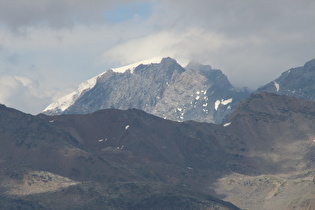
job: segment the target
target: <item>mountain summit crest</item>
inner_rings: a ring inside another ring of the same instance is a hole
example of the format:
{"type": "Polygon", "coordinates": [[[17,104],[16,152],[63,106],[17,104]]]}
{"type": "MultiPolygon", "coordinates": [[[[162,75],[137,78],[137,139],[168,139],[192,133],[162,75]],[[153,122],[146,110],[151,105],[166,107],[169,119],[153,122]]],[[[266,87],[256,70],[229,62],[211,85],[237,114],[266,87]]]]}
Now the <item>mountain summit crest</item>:
{"type": "Polygon", "coordinates": [[[158,63],[156,58],[118,68],[114,68],[103,73],[81,84],[76,91],[58,100],[47,107],[44,111],[45,114],[53,115],[64,114],[81,114],[90,113],[102,109],[111,108],[124,109],[137,108],[166,119],[178,121],[194,120],[204,122],[211,122],[220,123],[236,106],[238,102],[248,96],[248,91],[237,91],[230,83],[227,77],[219,70],[213,69],[208,65],[204,65],[197,63],[191,63],[185,68],[180,65],[175,59],[168,57],[161,59],[158,63]],[[228,103],[220,103],[224,101],[228,103]]]}

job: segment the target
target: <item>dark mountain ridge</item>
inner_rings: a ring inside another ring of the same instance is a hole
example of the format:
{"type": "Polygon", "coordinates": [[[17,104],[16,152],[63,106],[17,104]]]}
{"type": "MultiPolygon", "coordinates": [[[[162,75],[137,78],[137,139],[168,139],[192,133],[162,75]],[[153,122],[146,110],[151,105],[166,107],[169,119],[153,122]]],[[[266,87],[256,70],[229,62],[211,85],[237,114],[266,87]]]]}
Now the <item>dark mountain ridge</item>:
{"type": "MultiPolygon", "coordinates": [[[[315,103],[291,97],[265,93],[259,93],[240,103],[233,113],[224,123],[219,125],[189,121],[180,123],[160,118],[135,109],[125,110],[101,110],[90,114],[49,116],[44,115],[32,116],[2,106],[0,107],[1,139],[0,158],[2,182],[1,187],[2,196],[8,205],[16,204],[14,196],[31,205],[39,205],[39,200],[44,200],[43,207],[51,205],[51,198],[62,197],[69,198],[69,203],[75,204],[74,197],[81,197],[82,203],[76,204],[80,209],[93,204],[96,209],[102,205],[125,209],[137,206],[159,208],[159,204],[174,207],[184,205],[186,209],[197,208],[202,209],[212,206],[229,209],[237,208],[232,205],[207,196],[214,196],[234,203],[243,208],[268,209],[276,209],[280,206],[284,206],[288,209],[302,205],[307,200],[309,208],[315,201],[315,197],[312,193],[315,170],[314,162],[315,146],[315,103]],[[304,196],[298,200],[292,189],[298,189],[304,196]],[[273,193],[279,183],[285,183],[277,194],[273,193]],[[131,195],[138,192],[145,197],[135,199],[131,195]],[[245,193],[254,187],[257,193],[245,193]],[[287,199],[277,199],[279,193],[287,199]],[[228,189],[234,189],[242,193],[236,193],[228,189]],[[249,199],[254,203],[243,203],[249,199]],[[28,196],[20,197],[22,192],[28,196]],[[168,198],[175,198],[175,203],[168,198]],[[280,179],[284,181],[271,181],[280,179]]],[[[58,205],[65,207],[68,203],[61,200],[58,205]]]]}
{"type": "MultiPolygon", "coordinates": [[[[1,172],[1,198],[3,202],[0,206],[2,208],[46,208],[56,206],[63,208],[84,208],[88,206],[93,209],[98,209],[105,204],[108,208],[129,209],[157,209],[167,207],[171,209],[189,209],[193,208],[202,209],[211,208],[228,209],[239,209],[233,205],[210,196],[185,187],[181,183],[198,183],[189,174],[192,169],[188,169],[189,165],[196,164],[196,168],[203,166],[212,159],[201,160],[201,157],[191,157],[183,151],[195,138],[182,135],[176,139],[171,131],[165,132],[165,126],[178,127],[178,123],[164,120],[137,110],[104,110],[88,115],[66,115],[50,117],[42,115],[34,116],[1,106],[0,110],[1,120],[1,149],[0,154],[1,172]],[[180,137],[184,138],[184,145],[177,147],[176,143],[181,141],[180,137]],[[72,199],[80,196],[83,200],[78,203],[72,199]],[[140,197],[134,198],[133,193],[139,193],[140,197]],[[109,190],[114,194],[108,194],[109,190]]],[[[189,149],[194,152],[201,146],[197,145],[189,149]]]]}

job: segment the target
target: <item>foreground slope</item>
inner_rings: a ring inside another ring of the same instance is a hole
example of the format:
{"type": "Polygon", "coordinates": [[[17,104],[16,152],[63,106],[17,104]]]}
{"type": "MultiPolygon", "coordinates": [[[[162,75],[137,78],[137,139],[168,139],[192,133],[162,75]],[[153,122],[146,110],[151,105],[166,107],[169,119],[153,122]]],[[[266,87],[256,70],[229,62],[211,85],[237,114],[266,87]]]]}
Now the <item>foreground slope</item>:
{"type": "MultiPolygon", "coordinates": [[[[201,158],[195,159],[183,154],[182,148],[177,148],[174,142],[164,142],[166,146],[172,147],[163,149],[169,152],[157,151],[154,141],[160,146],[161,139],[153,132],[151,141],[146,140],[151,136],[143,137],[151,132],[140,127],[145,122],[152,121],[153,125],[158,127],[159,122],[164,124],[164,120],[160,119],[137,110],[124,111],[114,110],[107,110],[84,116],[60,116],[60,119],[43,116],[31,116],[9,108],[0,106],[1,144],[0,161],[1,167],[0,174],[1,178],[0,189],[0,209],[87,209],[113,208],[118,209],[159,209],[163,208],[176,209],[239,209],[230,203],[217,199],[210,195],[185,187],[183,183],[193,183],[193,173],[187,167],[188,163],[193,164],[201,158]],[[107,141],[114,141],[105,150],[100,144],[105,143],[105,137],[112,138],[107,141]],[[122,132],[130,129],[131,134],[133,129],[138,132],[124,139],[124,135],[129,136],[122,132]],[[179,150],[174,161],[172,155],[172,150],[179,150]],[[126,120],[130,120],[127,128],[126,120]],[[125,143],[126,151],[121,143],[125,143]],[[118,125],[123,125],[122,130],[118,125]],[[126,140],[131,142],[120,142],[126,140]],[[68,125],[68,120],[72,121],[68,125]]],[[[184,137],[187,141],[192,141],[194,137],[184,137]]],[[[170,126],[180,124],[167,121],[170,126]]],[[[208,159],[204,162],[212,161],[208,159]]],[[[154,131],[155,127],[150,128],[154,131]]]]}
{"type": "Polygon", "coordinates": [[[237,205],[242,208],[251,209],[315,209],[315,203],[315,106],[315,102],[300,100],[296,98],[266,93],[262,93],[257,95],[252,95],[249,99],[242,102],[226,122],[227,128],[225,132],[229,133],[229,139],[225,144],[240,162],[257,170],[254,174],[237,173],[233,173],[217,180],[216,192],[225,196],[225,199],[237,205]]]}
{"type": "Polygon", "coordinates": [[[41,205],[45,207],[56,206],[84,208],[91,206],[96,209],[102,206],[124,209],[128,207],[132,209],[161,208],[169,206],[175,209],[195,209],[218,208],[237,209],[232,203],[244,209],[312,209],[315,202],[315,167],[314,163],[315,145],[315,102],[301,100],[296,98],[266,93],[260,93],[252,96],[241,103],[224,123],[219,125],[191,121],[179,123],[163,119],[135,109],[125,110],[101,110],[94,113],[82,115],[36,116],[26,115],[17,111],[2,107],[2,132],[7,137],[0,140],[6,149],[2,149],[0,160],[6,166],[1,175],[5,181],[1,183],[2,200],[8,205],[17,205],[22,202],[26,205],[41,205]],[[18,145],[8,143],[17,142],[21,139],[28,139],[22,150],[17,150],[18,145]],[[11,163],[12,153],[23,157],[11,163]],[[36,146],[29,153],[28,142],[35,142],[36,146]],[[28,159],[37,153],[38,160],[28,159]],[[10,165],[16,165],[15,170],[11,170],[10,165]],[[21,125],[24,131],[19,134],[21,125]],[[51,201],[58,199],[58,203],[51,201]]]}
{"type": "Polygon", "coordinates": [[[166,176],[162,181],[170,183],[177,178],[183,183],[193,189],[206,192],[231,202],[244,209],[312,209],[315,202],[314,182],[315,172],[314,158],[315,150],[315,103],[291,97],[265,93],[261,93],[252,96],[240,104],[226,121],[220,125],[192,122],[176,123],[152,116],[138,110],[119,111],[105,110],[88,115],[90,125],[99,125],[95,127],[87,127],[83,120],[86,115],[54,116],[48,119],[56,119],[56,125],[68,130],[73,126],[77,127],[71,134],[77,136],[83,144],[87,144],[101,155],[112,156],[114,160],[126,154],[122,162],[129,164],[127,165],[146,164],[141,170],[156,180],[166,176]],[[90,142],[89,137],[94,135],[94,141],[90,142]],[[101,115],[106,117],[98,120],[101,115]],[[90,130],[90,136],[85,136],[90,130]]]}
{"type": "Polygon", "coordinates": [[[238,146],[234,149],[244,147],[247,151],[243,152],[248,156],[266,159],[267,165],[263,169],[267,171],[275,171],[273,173],[295,171],[302,170],[314,167],[315,127],[314,121],[315,119],[315,102],[300,100],[296,98],[266,93],[262,93],[257,95],[252,95],[249,99],[242,102],[231,116],[227,120],[230,124],[227,128],[229,133],[240,140],[233,142],[243,146],[238,146]]]}
{"type": "Polygon", "coordinates": [[[20,177],[24,169],[30,169],[36,171],[46,171],[73,179],[84,180],[97,177],[94,171],[108,176],[109,179],[117,177],[116,174],[119,170],[114,166],[110,165],[107,161],[99,159],[96,155],[80,147],[78,141],[68,133],[57,128],[49,121],[11,109],[1,105],[0,108],[0,138],[1,142],[0,153],[1,172],[6,173],[13,173],[12,176],[20,177]]]}

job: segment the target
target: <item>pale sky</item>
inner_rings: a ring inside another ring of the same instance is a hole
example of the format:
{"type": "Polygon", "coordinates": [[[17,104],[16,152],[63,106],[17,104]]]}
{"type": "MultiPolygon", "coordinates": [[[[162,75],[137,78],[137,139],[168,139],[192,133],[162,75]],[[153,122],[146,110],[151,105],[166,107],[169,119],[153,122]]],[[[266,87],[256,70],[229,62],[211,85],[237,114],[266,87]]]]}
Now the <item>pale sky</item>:
{"type": "Polygon", "coordinates": [[[183,64],[193,60],[222,70],[228,77],[232,84],[238,87],[249,87],[254,89],[271,81],[290,68],[300,66],[315,57],[315,0],[214,0],[108,0],[0,0],[0,103],[28,113],[37,114],[54,100],[74,90],[82,82],[112,67],[116,67],[156,57],[173,57],[183,64]]]}

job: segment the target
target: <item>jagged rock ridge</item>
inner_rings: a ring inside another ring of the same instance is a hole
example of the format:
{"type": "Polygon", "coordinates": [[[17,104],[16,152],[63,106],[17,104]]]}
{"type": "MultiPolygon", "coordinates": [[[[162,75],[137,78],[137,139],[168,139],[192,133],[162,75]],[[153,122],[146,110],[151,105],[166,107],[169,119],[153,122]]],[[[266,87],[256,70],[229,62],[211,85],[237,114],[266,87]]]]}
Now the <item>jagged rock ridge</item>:
{"type": "Polygon", "coordinates": [[[247,97],[249,92],[245,90],[241,91],[235,89],[230,83],[227,78],[220,70],[216,70],[207,65],[203,65],[195,63],[191,63],[185,68],[179,65],[174,59],[168,58],[163,58],[160,63],[142,64],[124,71],[109,70],[95,78],[93,78],[81,86],[76,93],[69,96],[65,103],[67,104],[66,108],[61,104],[50,105],[44,111],[45,114],[55,115],[58,114],[78,114],[91,113],[98,110],[108,108],[126,109],[133,108],[140,109],[163,118],[177,121],[196,120],[196,121],[220,123],[235,108],[239,101],[247,97]]]}
{"type": "Polygon", "coordinates": [[[303,66],[290,69],[282,73],[280,77],[262,87],[257,90],[257,92],[264,92],[264,91],[281,95],[286,95],[304,99],[309,100],[315,101],[315,58],[307,63],[303,66]]]}

